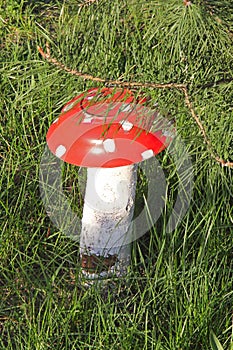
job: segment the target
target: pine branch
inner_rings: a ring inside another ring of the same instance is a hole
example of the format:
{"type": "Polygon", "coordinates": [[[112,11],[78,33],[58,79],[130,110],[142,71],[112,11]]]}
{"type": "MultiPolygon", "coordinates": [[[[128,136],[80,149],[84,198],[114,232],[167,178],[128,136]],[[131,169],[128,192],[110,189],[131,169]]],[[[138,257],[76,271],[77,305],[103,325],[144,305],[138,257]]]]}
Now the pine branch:
{"type": "Polygon", "coordinates": [[[80,77],[85,80],[89,80],[97,82],[101,82],[109,86],[119,86],[127,88],[128,87],[141,88],[139,87],[158,88],[174,88],[182,90],[182,89],[186,87],[187,86],[183,84],[171,83],[163,84],[151,83],[129,82],[123,82],[119,80],[109,80],[98,77],[96,77],[92,75],[83,73],[76,70],[71,69],[67,67],[62,63],[51,57],[49,48],[47,43],[46,48],[46,54],[42,49],[42,48],[38,46],[38,50],[44,59],[56,66],[62,70],[67,72],[73,75],[80,77]]]}
{"type": "Polygon", "coordinates": [[[190,111],[192,116],[201,132],[201,133],[206,144],[210,154],[213,159],[214,159],[223,166],[232,167],[233,167],[233,162],[226,161],[221,158],[217,155],[213,149],[213,147],[207,135],[204,127],[200,120],[195,112],[189,97],[187,88],[184,88],[183,90],[185,98],[185,102],[190,111]]]}
{"type": "Polygon", "coordinates": [[[186,84],[170,83],[151,83],[129,82],[123,82],[119,80],[109,80],[80,72],[76,70],[68,68],[68,67],[51,56],[49,45],[50,44],[46,43],[46,52],[44,52],[42,48],[38,46],[38,50],[42,57],[50,63],[54,65],[60,69],[68,73],[79,77],[85,80],[89,80],[103,83],[108,86],[119,86],[127,88],[146,88],[169,89],[175,89],[179,90],[183,92],[184,96],[185,103],[189,110],[202,135],[202,136],[210,154],[213,159],[224,167],[229,167],[233,168],[233,162],[226,161],[219,157],[214,150],[203,125],[196,113],[191,102],[188,92],[188,88],[186,84]]]}

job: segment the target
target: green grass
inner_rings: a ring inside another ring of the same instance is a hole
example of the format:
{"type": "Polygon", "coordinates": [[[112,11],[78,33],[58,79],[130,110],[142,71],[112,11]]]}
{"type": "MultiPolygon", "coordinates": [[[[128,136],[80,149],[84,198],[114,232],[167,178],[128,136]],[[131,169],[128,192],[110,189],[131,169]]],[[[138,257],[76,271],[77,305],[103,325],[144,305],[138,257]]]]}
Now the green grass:
{"type": "MultiPolygon", "coordinates": [[[[179,226],[171,233],[166,233],[166,223],[176,199],[178,178],[174,162],[166,150],[158,158],[166,175],[167,189],[165,208],[153,228],[133,244],[132,267],[128,276],[114,282],[115,288],[101,289],[97,285],[85,290],[79,282],[78,244],[65,236],[52,224],[43,206],[39,189],[39,176],[40,160],[45,147],[45,138],[48,127],[59,114],[61,107],[76,94],[90,87],[102,85],[70,75],[43,61],[37,50],[37,45],[45,47],[46,40],[50,42],[52,55],[70,67],[108,79],[118,79],[145,82],[184,82],[189,84],[191,96],[195,109],[204,124],[214,148],[222,158],[232,161],[232,99],[232,8],[212,1],[198,1],[186,8],[181,0],[157,1],[114,1],[100,0],[88,6],[80,7],[81,1],[34,2],[30,1],[3,0],[0,11],[1,83],[0,118],[0,216],[1,220],[0,251],[0,349],[21,349],[39,350],[50,349],[129,349],[184,350],[217,348],[216,335],[224,349],[232,350],[233,254],[232,169],[221,166],[212,159],[196,125],[184,103],[181,92],[171,90],[141,89],[141,93],[152,97],[152,102],[158,101],[163,114],[176,119],[178,133],[187,146],[194,170],[194,187],[189,209],[179,226]],[[202,87],[207,83],[225,79],[226,83],[209,87],[202,87]]],[[[78,186],[76,195],[68,189],[77,179],[75,167],[67,166],[64,172],[65,190],[74,208],[83,202],[78,186]]],[[[140,210],[146,185],[141,173],[135,210],[140,210]]]]}

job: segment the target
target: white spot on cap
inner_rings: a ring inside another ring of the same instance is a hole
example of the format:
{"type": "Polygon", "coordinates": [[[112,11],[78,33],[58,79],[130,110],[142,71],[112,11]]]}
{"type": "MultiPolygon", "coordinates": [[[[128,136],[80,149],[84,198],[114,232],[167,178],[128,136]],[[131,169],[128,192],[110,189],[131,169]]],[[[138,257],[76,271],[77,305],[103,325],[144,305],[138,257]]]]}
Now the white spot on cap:
{"type": "Polygon", "coordinates": [[[70,103],[69,103],[64,107],[63,111],[65,112],[71,109],[75,103],[75,101],[70,103]]]}
{"type": "Polygon", "coordinates": [[[103,141],[104,140],[91,140],[90,142],[96,145],[102,145],[103,141]]]}
{"type": "Polygon", "coordinates": [[[83,119],[83,123],[91,123],[93,119],[93,117],[86,117],[83,119]]]}
{"type": "Polygon", "coordinates": [[[122,104],[121,112],[131,112],[133,109],[131,105],[129,104],[122,104]]]}
{"type": "Polygon", "coordinates": [[[60,118],[56,118],[53,122],[53,124],[57,122],[59,119],[60,118]]]}
{"type": "Polygon", "coordinates": [[[153,150],[149,149],[151,150],[147,150],[142,153],[141,154],[141,155],[144,160],[147,159],[148,159],[154,156],[154,154],[153,150]]]}
{"type": "Polygon", "coordinates": [[[91,150],[92,154],[98,155],[103,153],[103,149],[102,149],[98,147],[93,147],[91,150]]]}
{"type": "Polygon", "coordinates": [[[104,151],[102,146],[103,142],[102,140],[92,140],[91,143],[92,143],[96,146],[92,147],[91,151],[92,153],[97,155],[103,153],[104,151]]]}
{"type": "Polygon", "coordinates": [[[83,123],[91,123],[94,118],[92,117],[94,116],[88,113],[84,112],[83,113],[85,117],[83,120],[83,123]]]}
{"type": "Polygon", "coordinates": [[[103,145],[104,149],[106,152],[110,152],[110,153],[114,152],[116,148],[115,141],[112,139],[107,139],[103,141],[103,145]]]}
{"type": "Polygon", "coordinates": [[[121,121],[120,124],[121,124],[124,131],[130,131],[133,127],[134,126],[131,122],[125,121],[121,121]]]}
{"type": "Polygon", "coordinates": [[[89,95],[91,96],[87,96],[86,99],[89,100],[93,99],[94,97],[94,95],[89,95]]]}
{"type": "Polygon", "coordinates": [[[55,155],[59,158],[61,158],[66,152],[66,147],[62,145],[59,145],[56,150],[55,153],[55,155]]]}

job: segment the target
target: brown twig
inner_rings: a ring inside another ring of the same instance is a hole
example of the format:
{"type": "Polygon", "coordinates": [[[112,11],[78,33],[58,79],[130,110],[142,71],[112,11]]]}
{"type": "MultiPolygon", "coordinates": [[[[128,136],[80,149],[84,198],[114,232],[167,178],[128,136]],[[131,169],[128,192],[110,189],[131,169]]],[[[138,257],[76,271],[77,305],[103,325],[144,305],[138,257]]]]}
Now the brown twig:
{"type": "Polygon", "coordinates": [[[187,85],[183,84],[173,83],[151,83],[129,82],[123,82],[119,80],[108,80],[88,74],[83,73],[73,69],[68,68],[67,66],[62,63],[51,57],[49,45],[47,42],[46,47],[46,52],[44,52],[42,48],[38,46],[38,50],[43,58],[54,65],[70,74],[80,77],[85,80],[89,80],[106,84],[104,85],[119,86],[129,88],[155,88],[166,89],[164,88],[173,89],[171,88],[177,89],[183,92],[185,100],[185,103],[188,108],[200,131],[206,144],[212,158],[223,166],[229,167],[233,167],[233,162],[226,161],[219,157],[214,151],[211,143],[207,135],[204,127],[202,123],[196,113],[193,107],[189,97],[187,85]]]}
{"type": "Polygon", "coordinates": [[[183,84],[171,83],[164,84],[152,83],[129,82],[123,82],[119,80],[107,80],[102,78],[96,77],[92,75],[83,73],[69,68],[62,63],[58,61],[50,56],[50,52],[47,49],[47,45],[46,48],[46,54],[42,49],[42,48],[38,46],[38,50],[44,59],[63,70],[71,74],[82,78],[85,80],[89,80],[97,82],[100,82],[105,84],[110,85],[125,87],[132,87],[137,88],[141,87],[158,88],[172,88],[181,89],[181,90],[187,86],[183,84]]]}
{"type": "Polygon", "coordinates": [[[185,98],[185,102],[190,111],[192,116],[199,128],[206,144],[211,155],[215,160],[223,166],[233,167],[233,162],[228,162],[219,157],[213,150],[212,144],[211,143],[207,136],[205,129],[203,125],[195,112],[189,97],[188,92],[186,86],[183,90],[185,98]]]}

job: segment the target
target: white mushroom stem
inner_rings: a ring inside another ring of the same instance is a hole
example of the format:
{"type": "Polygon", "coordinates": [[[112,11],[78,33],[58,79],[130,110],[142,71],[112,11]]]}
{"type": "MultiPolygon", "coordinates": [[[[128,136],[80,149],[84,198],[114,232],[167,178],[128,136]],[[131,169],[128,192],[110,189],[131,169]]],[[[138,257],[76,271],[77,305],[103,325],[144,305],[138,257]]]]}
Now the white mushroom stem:
{"type": "Polygon", "coordinates": [[[80,255],[82,267],[82,271],[85,277],[92,279],[97,279],[101,277],[108,277],[113,274],[119,276],[126,273],[130,263],[131,253],[131,246],[129,236],[132,234],[130,225],[133,217],[137,175],[137,165],[131,165],[113,168],[87,168],[87,180],[84,204],[80,242],[80,255]]]}

